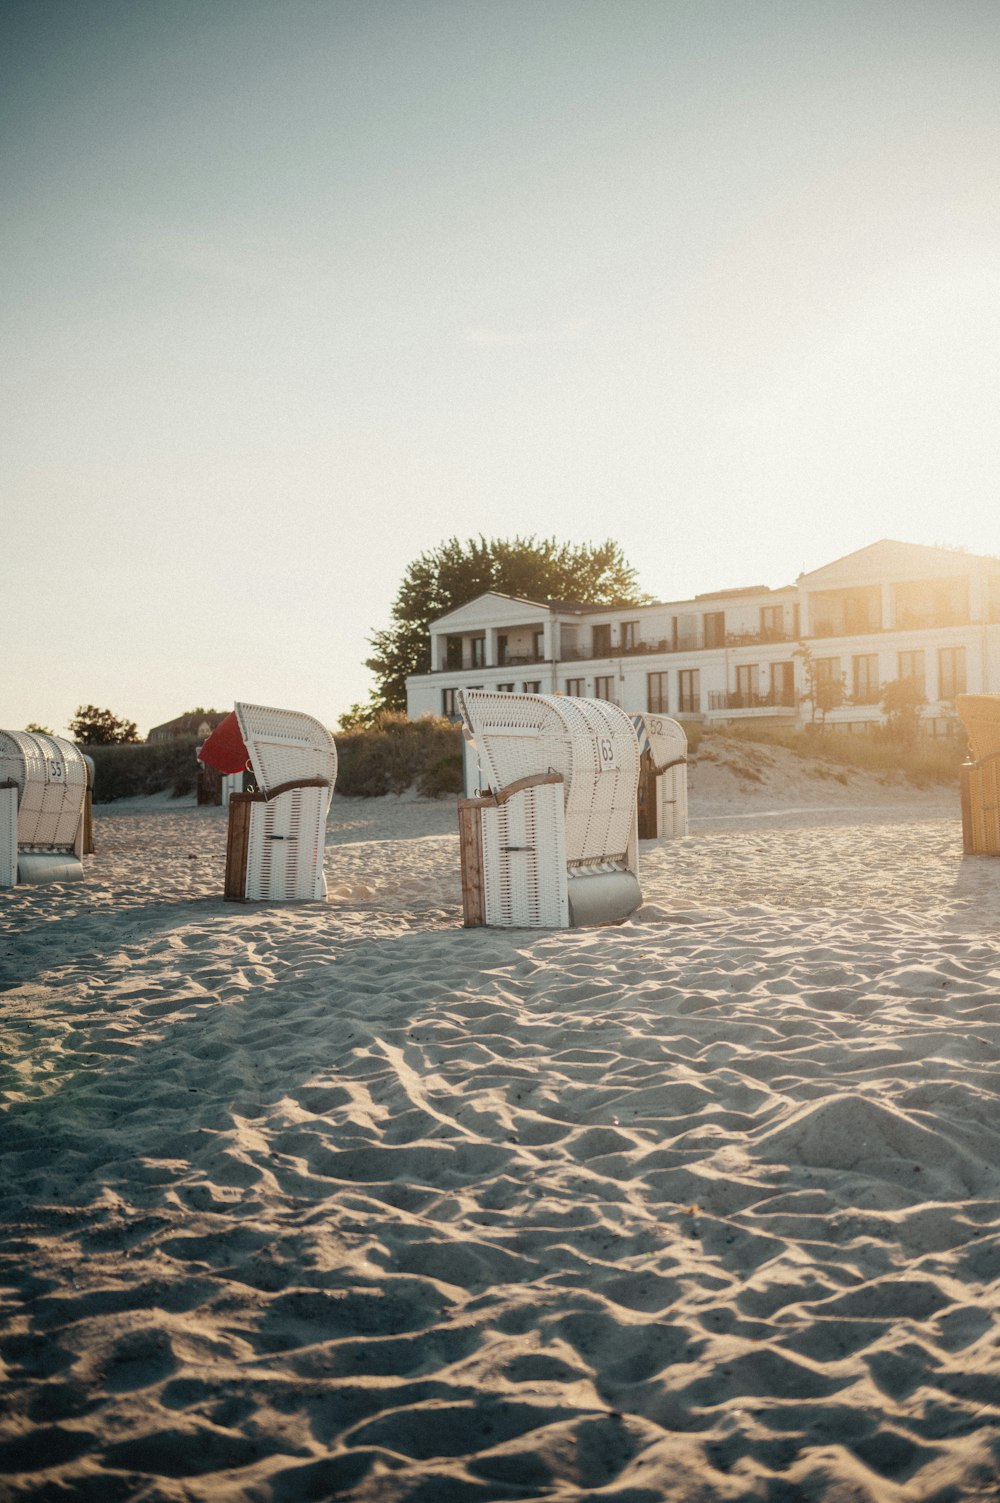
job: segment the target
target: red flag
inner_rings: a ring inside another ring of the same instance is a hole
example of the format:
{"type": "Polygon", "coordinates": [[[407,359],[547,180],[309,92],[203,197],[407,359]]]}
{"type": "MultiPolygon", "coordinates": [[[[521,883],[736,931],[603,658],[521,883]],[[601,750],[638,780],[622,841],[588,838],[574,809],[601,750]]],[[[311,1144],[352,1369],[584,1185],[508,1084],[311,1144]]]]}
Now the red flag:
{"type": "Polygon", "coordinates": [[[250,767],[248,751],[242,737],[235,712],[230,712],[219,724],[207,739],[197,753],[199,760],[222,773],[238,773],[250,767]]]}

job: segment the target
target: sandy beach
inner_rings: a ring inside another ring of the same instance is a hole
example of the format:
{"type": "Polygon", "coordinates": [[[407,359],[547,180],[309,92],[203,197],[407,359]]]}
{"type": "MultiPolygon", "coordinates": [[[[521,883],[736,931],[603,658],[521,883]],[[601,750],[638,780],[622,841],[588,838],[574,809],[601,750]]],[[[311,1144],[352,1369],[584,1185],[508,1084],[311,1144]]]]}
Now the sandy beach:
{"type": "Polygon", "coordinates": [[[334,800],[327,849],[328,903],[279,907],[222,902],[225,812],[163,797],[100,807],[84,883],[0,892],[0,1222],[0,1499],[241,1503],[490,1503],[495,1500],[955,1503],[1000,1497],[1000,860],[962,856],[957,792],[808,767],[775,752],[748,749],[692,767],[689,836],[641,848],[643,907],[621,927],[563,932],[462,930],[454,800],[334,800]]]}

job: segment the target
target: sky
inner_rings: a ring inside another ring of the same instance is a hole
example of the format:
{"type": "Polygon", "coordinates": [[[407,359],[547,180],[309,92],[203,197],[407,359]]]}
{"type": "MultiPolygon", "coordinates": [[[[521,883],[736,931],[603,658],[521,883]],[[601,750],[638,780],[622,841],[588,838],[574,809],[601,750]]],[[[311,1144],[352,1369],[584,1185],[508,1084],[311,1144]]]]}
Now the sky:
{"type": "Polygon", "coordinates": [[[80,704],[97,704],[148,728],[196,706],[228,709],[237,698],[306,711],[329,724],[374,687],[364,661],[411,561],[449,538],[543,536],[577,544],[616,539],[650,595],[669,600],[741,585],[779,585],[882,537],[1000,555],[1000,5],[988,0],[206,0],[0,0],[0,330],[4,351],[0,413],[0,726],[65,728],[80,704]]]}

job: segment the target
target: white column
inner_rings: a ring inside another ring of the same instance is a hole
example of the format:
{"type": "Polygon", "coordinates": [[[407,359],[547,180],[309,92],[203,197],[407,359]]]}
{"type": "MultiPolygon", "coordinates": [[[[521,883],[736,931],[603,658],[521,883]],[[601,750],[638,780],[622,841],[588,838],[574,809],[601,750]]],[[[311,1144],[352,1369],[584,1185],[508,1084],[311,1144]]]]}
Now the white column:
{"type": "Polygon", "coordinates": [[[881,585],[881,625],[884,630],[894,629],[895,625],[895,617],[892,587],[890,583],[884,581],[881,585]]]}
{"type": "Polygon", "coordinates": [[[557,623],[552,616],[547,616],[543,622],[543,658],[547,660],[555,660],[557,656],[557,623]]]}
{"type": "Polygon", "coordinates": [[[498,650],[497,645],[498,629],[495,627],[486,627],[485,660],[487,666],[494,666],[498,664],[498,650]]]}

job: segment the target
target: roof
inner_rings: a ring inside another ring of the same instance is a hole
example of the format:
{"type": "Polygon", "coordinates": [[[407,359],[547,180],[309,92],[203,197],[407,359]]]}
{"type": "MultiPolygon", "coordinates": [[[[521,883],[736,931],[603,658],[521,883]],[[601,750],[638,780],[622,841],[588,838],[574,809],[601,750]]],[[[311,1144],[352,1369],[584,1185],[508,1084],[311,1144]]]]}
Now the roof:
{"type": "Polygon", "coordinates": [[[994,569],[1000,568],[1000,558],[974,554],[962,549],[910,543],[884,538],[800,576],[798,583],[822,584],[827,577],[841,582],[851,577],[873,581],[877,579],[902,578],[918,579],[924,577],[968,572],[975,565],[987,565],[994,569]]]}
{"type": "Polygon", "coordinates": [[[152,728],[148,733],[147,740],[151,740],[154,736],[166,734],[175,737],[199,734],[201,727],[206,724],[213,730],[226,716],[228,711],[220,712],[212,710],[194,710],[152,728]]]}

